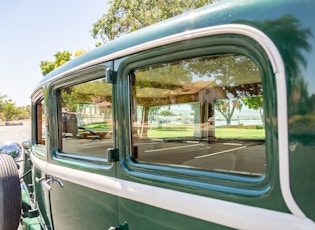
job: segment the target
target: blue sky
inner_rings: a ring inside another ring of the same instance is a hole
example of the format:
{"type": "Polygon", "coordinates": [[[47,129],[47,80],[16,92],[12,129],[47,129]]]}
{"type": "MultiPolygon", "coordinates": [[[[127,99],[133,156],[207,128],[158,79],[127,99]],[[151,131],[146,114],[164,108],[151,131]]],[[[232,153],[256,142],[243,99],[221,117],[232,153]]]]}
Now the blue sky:
{"type": "Polygon", "coordinates": [[[30,104],[30,96],[37,83],[42,79],[41,70],[39,65],[42,60],[53,60],[55,52],[66,50],[72,53],[77,50],[82,49],[93,49],[97,40],[93,39],[90,32],[94,23],[107,11],[107,0],[56,0],[52,1],[36,0],[13,0],[1,2],[0,10],[0,75],[0,95],[6,95],[14,101],[19,106],[30,104]]]}

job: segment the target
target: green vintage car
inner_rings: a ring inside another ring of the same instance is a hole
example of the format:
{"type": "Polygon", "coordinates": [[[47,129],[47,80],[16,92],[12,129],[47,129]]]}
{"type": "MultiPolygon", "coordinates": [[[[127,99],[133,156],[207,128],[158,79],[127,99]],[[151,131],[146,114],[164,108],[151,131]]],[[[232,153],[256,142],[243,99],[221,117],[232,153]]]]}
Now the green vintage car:
{"type": "MultiPolygon", "coordinates": [[[[24,174],[21,180],[22,196],[22,217],[15,215],[18,204],[5,214],[17,223],[21,229],[152,229],[315,229],[315,44],[315,0],[236,0],[219,2],[176,17],[127,35],[93,50],[65,64],[48,75],[38,84],[32,95],[32,138],[30,143],[24,143],[24,174]]],[[[8,194],[17,187],[13,185],[3,191],[8,194]]]]}

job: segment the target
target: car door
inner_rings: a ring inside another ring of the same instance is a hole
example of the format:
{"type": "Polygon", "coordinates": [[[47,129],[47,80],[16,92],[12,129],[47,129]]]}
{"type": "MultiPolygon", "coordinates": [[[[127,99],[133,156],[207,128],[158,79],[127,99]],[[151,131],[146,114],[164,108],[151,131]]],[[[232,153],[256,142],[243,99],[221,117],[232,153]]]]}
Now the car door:
{"type": "Polygon", "coordinates": [[[49,140],[48,162],[45,174],[44,189],[49,192],[51,215],[54,229],[107,229],[117,223],[117,198],[113,195],[113,186],[116,176],[116,164],[107,161],[107,150],[115,148],[115,132],[112,90],[112,84],[106,83],[104,67],[100,67],[67,76],[51,84],[48,102],[49,140]]]}
{"type": "Polygon", "coordinates": [[[33,145],[32,151],[30,155],[30,158],[26,160],[26,164],[30,164],[29,161],[31,158],[32,166],[28,165],[28,167],[32,168],[32,179],[24,179],[28,186],[30,194],[34,194],[35,208],[38,208],[40,215],[40,223],[48,229],[52,229],[51,219],[50,212],[50,208],[49,191],[43,187],[42,182],[46,179],[47,157],[46,145],[47,143],[46,132],[47,128],[46,111],[44,93],[42,89],[33,94],[33,100],[34,102],[32,107],[33,115],[33,129],[32,133],[33,145]]]}
{"type": "MultiPolygon", "coordinates": [[[[119,199],[120,223],[127,222],[130,229],[250,229],[291,228],[308,221],[301,218],[301,223],[292,215],[288,214],[287,205],[282,192],[290,190],[279,180],[278,169],[286,166],[283,160],[278,165],[278,139],[287,136],[285,129],[277,129],[273,120],[278,117],[276,112],[283,103],[277,103],[277,89],[275,85],[276,73],[278,79],[284,80],[283,74],[276,71],[283,64],[271,41],[259,31],[248,26],[238,25],[225,25],[192,32],[194,40],[185,33],[163,38],[145,47],[145,51],[117,61],[117,87],[128,93],[121,95],[119,107],[123,109],[117,118],[119,123],[129,124],[128,129],[119,127],[118,132],[124,134],[120,136],[121,164],[117,174],[119,187],[119,199]],[[273,67],[270,61],[276,59],[273,67]],[[267,52],[263,47],[270,48],[267,52]],[[129,122],[124,120],[129,116],[129,122]]],[[[282,157],[288,152],[281,152],[282,157]]],[[[287,178],[285,173],[280,176],[287,178]]]]}

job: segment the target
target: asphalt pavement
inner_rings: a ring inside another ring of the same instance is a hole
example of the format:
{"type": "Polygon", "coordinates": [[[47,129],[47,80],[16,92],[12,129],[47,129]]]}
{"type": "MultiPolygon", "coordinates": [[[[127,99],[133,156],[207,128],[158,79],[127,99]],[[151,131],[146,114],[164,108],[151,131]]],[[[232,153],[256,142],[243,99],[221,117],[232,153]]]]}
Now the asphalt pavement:
{"type": "MultiPolygon", "coordinates": [[[[24,120],[23,125],[12,125],[7,126],[2,124],[1,126],[0,124],[0,145],[6,142],[7,141],[11,141],[19,143],[21,146],[22,141],[26,140],[31,138],[31,122],[29,121],[25,121],[24,120]]],[[[23,173],[23,164],[19,163],[20,166],[19,173],[21,176],[23,173]]],[[[19,162],[23,160],[23,155],[22,153],[18,159],[15,159],[19,162]]]]}
{"type": "Polygon", "coordinates": [[[8,126],[4,125],[0,125],[0,144],[2,144],[7,141],[14,141],[20,144],[23,141],[31,138],[31,122],[29,121],[25,121],[24,120],[23,125],[10,125],[8,126]]]}

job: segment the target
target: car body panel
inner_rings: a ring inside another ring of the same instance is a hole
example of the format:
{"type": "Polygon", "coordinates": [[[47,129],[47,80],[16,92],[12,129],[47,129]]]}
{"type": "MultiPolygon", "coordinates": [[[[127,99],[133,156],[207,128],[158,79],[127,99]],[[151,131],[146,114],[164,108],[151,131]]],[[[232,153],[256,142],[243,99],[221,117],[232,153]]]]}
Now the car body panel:
{"type": "MultiPolygon", "coordinates": [[[[315,162],[314,147],[314,100],[315,68],[311,63],[315,61],[314,44],[315,27],[313,24],[315,3],[309,0],[299,1],[223,1],[173,18],[130,34],[95,49],[69,62],[47,75],[37,86],[32,96],[32,103],[37,103],[39,97],[44,97],[47,110],[47,140],[43,154],[39,154],[35,146],[31,155],[33,166],[33,177],[35,196],[38,202],[43,224],[53,229],[84,229],[88,228],[101,229],[119,226],[131,229],[180,229],[202,228],[225,229],[267,229],[271,228],[286,229],[313,229],[315,217],[314,208],[315,201],[313,180],[315,173],[313,167],[315,162]],[[206,172],[162,164],[144,164],[136,162],[132,159],[132,132],[130,80],[132,71],[140,67],[198,56],[232,52],[246,55],[252,58],[262,71],[262,79],[264,87],[266,139],[266,171],[263,176],[252,177],[226,173],[206,172]],[[113,131],[113,148],[103,157],[85,157],[79,154],[62,152],[59,148],[57,111],[58,91],[69,85],[88,81],[99,76],[102,71],[112,86],[112,104],[114,126],[113,131]],[[50,179],[48,189],[42,183],[50,179]],[[110,158],[114,153],[119,153],[119,158],[110,158]]],[[[36,128],[33,128],[33,139],[36,139],[36,128]]]]}

